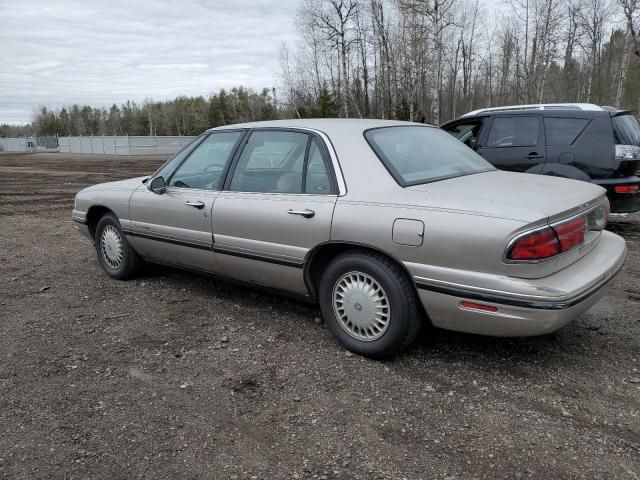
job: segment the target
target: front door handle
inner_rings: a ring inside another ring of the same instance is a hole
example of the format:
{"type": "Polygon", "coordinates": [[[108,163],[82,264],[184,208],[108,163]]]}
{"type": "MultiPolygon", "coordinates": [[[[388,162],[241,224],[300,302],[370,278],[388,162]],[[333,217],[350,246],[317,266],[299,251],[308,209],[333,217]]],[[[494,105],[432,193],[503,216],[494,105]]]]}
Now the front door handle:
{"type": "Polygon", "coordinates": [[[532,152],[528,154],[530,155],[525,156],[525,158],[530,159],[543,158],[543,155],[541,155],[536,152],[532,152]]]}
{"type": "Polygon", "coordinates": [[[309,209],[299,210],[290,209],[289,211],[288,209],[288,213],[294,215],[298,215],[302,216],[306,218],[311,218],[315,215],[315,211],[309,209]]]}
{"type": "Polygon", "coordinates": [[[200,209],[204,208],[205,204],[201,201],[197,201],[195,202],[191,201],[187,201],[186,203],[185,201],[185,205],[190,206],[195,208],[200,209]]]}

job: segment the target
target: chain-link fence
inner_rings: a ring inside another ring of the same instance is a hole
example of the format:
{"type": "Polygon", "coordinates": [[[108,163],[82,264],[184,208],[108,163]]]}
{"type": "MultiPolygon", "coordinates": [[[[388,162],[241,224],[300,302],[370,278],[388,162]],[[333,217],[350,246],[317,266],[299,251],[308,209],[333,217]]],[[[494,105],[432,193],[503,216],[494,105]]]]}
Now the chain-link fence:
{"type": "Polygon", "coordinates": [[[87,154],[102,154],[122,156],[143,155],[169,155],[174,154],[193,141],[197,137],[191,136],[72,136],[66,137],[45,136],[41,137],[0,138],[0,151],[17,152],[53,152],[87,154]]]}

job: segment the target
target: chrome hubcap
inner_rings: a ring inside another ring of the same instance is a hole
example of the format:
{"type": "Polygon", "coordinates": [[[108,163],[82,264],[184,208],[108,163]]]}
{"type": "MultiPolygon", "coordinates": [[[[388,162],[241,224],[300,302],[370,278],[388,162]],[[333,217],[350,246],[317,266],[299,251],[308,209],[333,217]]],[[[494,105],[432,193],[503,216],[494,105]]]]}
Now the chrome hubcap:
{"type": "Polygon", "coordinates": [[[124,257],[124,247],[122,239],[118,230],[113,225],[108,225],[102,230],[101,239],[101,250],[103,258],[109,267],[117,270],[122,265],[124,257]]]}
{"type": "Polygon", "coordinates": [[[372,341],[382,337],[388,328],[390,320],[390,311],[388,298],[384,290],[378,282],[370,276],[364,273],[355,271],[344,274],[336,283],[333,290],[333,309],[339,324],[351,337],[363,341],[372,341]]]}

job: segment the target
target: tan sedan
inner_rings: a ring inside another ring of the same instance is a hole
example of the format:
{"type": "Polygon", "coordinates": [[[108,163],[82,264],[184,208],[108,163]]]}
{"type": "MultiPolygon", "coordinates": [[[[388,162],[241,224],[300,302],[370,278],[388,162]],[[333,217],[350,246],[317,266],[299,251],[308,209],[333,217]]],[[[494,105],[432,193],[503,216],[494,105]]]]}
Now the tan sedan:
{"type": "Polygon", "coordinates": [[[97,185],[78,192],[73,213],[77,228],[94,242],[101,266],[113,278],[126,279],[139,273],[144,262],[162,263],[268,288],[319,303],[328,326],[339,342],[351,351],[376,358],[388,357],[410,346],[423,324],[486,335],[515,336],[546,334],[563,326],[595,303],[621,267],[627,254],[624,240],[605,229],[609,209],[604,189],[593,184],[557,178],[499,171],[447,133],[431,126],[395,121],[326,119],[266,122],[228,126],[207,131],[149,177],[97,185]]]}

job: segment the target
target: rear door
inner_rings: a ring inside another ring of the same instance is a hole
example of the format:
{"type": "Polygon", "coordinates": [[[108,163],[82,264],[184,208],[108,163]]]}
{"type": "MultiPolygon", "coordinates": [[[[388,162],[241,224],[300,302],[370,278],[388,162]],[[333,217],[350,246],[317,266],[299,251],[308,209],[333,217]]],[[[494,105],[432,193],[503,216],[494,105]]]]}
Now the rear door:
{"type": "Polygon", "coordinates": [[[517,172],[539,173],[546,160],[544,129],[541,115],[505,115],[503,116],[493,116],[488,131],[482,135],[477,151],[481,155],[498,169],[517,172]]]}
{"type": "Polygon", "coordinates": [[[214,249],[217,261],[226,275],[238,279],[304,294],[307,293],[302,268],[306,254],[315,246],[330,239],[331,223],[337,195],[336,184],[324,143],[319,137],[309,132],[272,129],[252,131],[230,169],[224,188],[215,201],[213,212],[214,249]]]}

